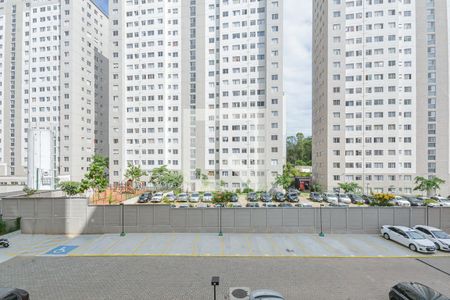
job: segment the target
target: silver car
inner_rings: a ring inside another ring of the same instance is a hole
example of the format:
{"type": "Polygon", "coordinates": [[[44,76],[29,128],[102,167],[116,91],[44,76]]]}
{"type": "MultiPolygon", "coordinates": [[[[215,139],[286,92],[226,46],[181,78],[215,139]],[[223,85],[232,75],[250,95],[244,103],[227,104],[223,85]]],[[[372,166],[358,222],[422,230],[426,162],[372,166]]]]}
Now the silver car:
{"type": "Polygon", "coordinates": [[[200,194],[195,192],[191,194],[190,198],[190,202],[199,202],[201,197],[200,198],[200,194]]]}
{"type": "Polygon", "coordinates": [[[351,200],[349,196],[343,193],[339,193],[341,194],[337,194],[338,200],[340,202],[346,204],[350,204],[351,202],[351,200]]]}
{"type": "Polygon", "coordinates": [[[202,201],[205,202],[211,202],[213,197],[213,194],[210,192],[204,192],[203,198],[202,201]]]}
{"type": "Polygon", "coordinates": [[[252,300],[285,300],[285,298],[279,293],[272,290],[263,289],[259,290],[251,291],[249,299],[252,300]]]}
{"type": "Polygon", "coordinates": [[[189,199],[189,195],[186,193],[180,193],[177,197],[177,201],[182,202],[187,202],[189,199]]]}
{"type": "Polygon", "coordinates": [[[324,193],[324,197],[325,201],[327,201],[329,203],[337,204],[338,202],[338,198],[336,194],[334,193],[324,193]]]}

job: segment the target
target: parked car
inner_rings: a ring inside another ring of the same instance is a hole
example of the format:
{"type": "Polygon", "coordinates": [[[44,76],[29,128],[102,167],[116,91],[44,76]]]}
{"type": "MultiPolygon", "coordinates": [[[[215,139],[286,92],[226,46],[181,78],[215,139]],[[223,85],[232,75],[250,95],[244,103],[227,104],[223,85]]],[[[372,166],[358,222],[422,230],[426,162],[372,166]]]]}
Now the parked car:
{"type": "Polygon", "coordinates": [[[213,194],[210,192],[204,192],[202,200],[204,202],[211,202],[213,197],[213,194]]]}
{"type": "Polygon", "coordinates": [[[140,195],[137,202],[140,203],[146,203],[148,202],[150,198],[150,194],[148,193],[144,193],[140,195]]]}
{"type": "Polygon", "coordinates": [[[447,297],[427,286],[420,283],[414,282],[402,282],[392,287],[389,293],[389,300],[449,300],[450,298],[447,297]]]}
{"type": "Polygon", "coordinates": [[[331,207],[338,207],[342,208],[349,207],[349,205],[344,203],[338,202],[337,204],[336,202],[332,202],[328,205],[331,207]]]}
{"type": "Polygon", "coordinates": [[[365,200],[359,195],[352,193],[348,193],[350,194],[347,194],[351,201],[351,203],[356,204],[364,204],[365,202],[365,200]]]}
{"type": "Polygon", "coordinates": [[[177,200],[177,198],[175,194],[173,193],[168,193],[167,192],[166,197],[169,201],[173,201],[177,200]]]}
{"type": "Polygon", "coordinates": [[[391,203],[396,206],[409,207],[411,206],[410,202],[403,198],[399,196],[395,196],[395,198],[389,201],[391,203]]]}
{"type": "Polygon", "coordinates": [[[260,201],[265,202],[271,202],[272,200],[272,196],[268,193],[266,192],[264,192],[260,194],[260,201]]]}
{"type": "Polygon", "coordinates": [[[439,206],[450,207],[450,201],[446,198],[439,196],[432,196],[431,199],[437,201],[439,204],[439,206]]]}
{"type": "Polygon", "coordinates": [[[0,300],[29,300],[29,293],[26,291],[21,289],[11,288],[0,288],[0,300]]]}
{"type": "Polygon", "coordinates": [[[206,208],[210,207],[209,204],[204,203],[200,203],[196,206],[199,208],[206,208]]]}
{"type": "Polygon", "coordinates": [[[0,238],[0,246],[6,248],[8,248],[10,245],[10,243],[8,239],[4,238],[0,238]]]}
{"type": "Polygon", "coordinates": [[[256,208],[260,207],[259,204],[260,203],[254,202],[250,202],[252,203],[248,203],[247,202],[246,207],[251,208],[256,208]]]}
{"type": "Polygon", "coordinates": [[[436,249],[434,243],[429,240],[425,238],[417,231],[413,229],[403,226],[397,226],[385,225],[381,227],[381,233],[384,238],[388,240],[392,240],[409,248],[410,250],[425,253],[435,253],[436,249]]]}
{"type": "Polygon", "coordinates": [[[332,203],[337,204],[338,202],[338,198],[336,194],[334,193],[324,193],[324,200],[329,203],[332,203]]]}
{"type": "Polygon", "coordinates": [[[183,204],[180,204],[178,208],[189,208],[190,207],[189,204],[185,203],[181,203],[183,204]]]}
{"type": "Polygon", "coordinates": [[[337,194],[338,200],[338,202],[346,204],[350,204],[351,203],[351,199],[345,194],[343,193],[339,193],[337,194]]]}
{"type": "Polygon", "coordinates": [[[279,293],[275,291],[263,289],[261,290],[256,290],[251,292],[249,298],[251,300],[284,300],[285,298],[279,293]]]}
{"type": "Polygon", "coordinates": [[[373,196],[371,195],[364,194],[361,196],[364,200],[366,205],[367,204],[371,204],[374,200],[373,196]]]}
{"type": "Polygon", "coordinates": [[[187,202],[189,199],[189,195],[186,193],[180,193],[177,197],[177,201],[182,202],[187,202]]]}
{"type": "Polygon", "coordinates": [[[311,208],[313,207],[312,203],[308,203],[309,202],[305,203],[300,203],[293,205],[296,207],[311,208]]]}
{"type": "Polygon", "coordinates": [[[294,193],[299,194],[300,192],[299,193],[298,189],[292,187],[287,189],[289,190],[286,192],[290,193],[294,193]]]}
{"type": "Polygon", "coordinates": [[[258,200],[257,193],[253,192],[251,192],[247,194],[247,201],[252,202],[257,202],[258,200]]]}
{"type": "Polygon", "coordinates": [[[280,192],[279,192],[275,193],[275,194],[273,198],[273,200],[279,202],[283,202],[285,200],[285,196],[284,193],[280,192]]]}
{"type": "Polygon", "coordinates": [[[237,194],[232,194],[230,200],[230,202],[238,202],[239,199],[237,194]]]}
{"type": "Polygon", "coordinates": [[[271,208],[276,207],[278,206],[274,203],[270,202],[268,203],[263,203],[262,206],[263,207],[271,208]]]}
{"type": "Polygon", "coordinates": [[[411,206],[424,206],[424,201],[414,196],[410,196],[406,195],[401,197],[409,202],[411,206]]]}
{"type": "Polygon", "coordinates": [[[286,194],[286,200],[290,202],[299,202],[298,193],[294,193],[290,192],[286,194]]]}
{"type": "Polygon", "coordinates": [[[317,202],[322,202],[323,200],[323,198],[321,194],[316,192],[311,192],[310,195],[310,200],[317,202]]]}
{"type": "Polygon", "coordinates": [[[239,203],[233,203],[232,202],[231,207],[236,208],[240,208],[243,206],[239,203]]]}
{"type": "Polygon", "coordinates": [[[153,195],[151,199],[152,202],[161,202],[163,198],[163,194],[162,192],[158,192],[154,194],[153,195]]]}
{"type": "Polygon", "coordinates": [[[192,202],[199,202],[201,198],[200,194],[196,192],[195,192],[191,194],[190,197],[189,201],[192,202]]]}
{"type": "Polygon", "coordinates": [[[429,226],[419,225],[417,225],[413,227],[416,230],[426,238],[433,242],[438,250],[445,251],[450,251],[450,235],[440,229],[429,226]]]}
{"type": "Polygon", "coordinates": [[[277,206],[283,208],[292,208],[293,206],[292,204],[288,203],[281,203],[277,206]]]}

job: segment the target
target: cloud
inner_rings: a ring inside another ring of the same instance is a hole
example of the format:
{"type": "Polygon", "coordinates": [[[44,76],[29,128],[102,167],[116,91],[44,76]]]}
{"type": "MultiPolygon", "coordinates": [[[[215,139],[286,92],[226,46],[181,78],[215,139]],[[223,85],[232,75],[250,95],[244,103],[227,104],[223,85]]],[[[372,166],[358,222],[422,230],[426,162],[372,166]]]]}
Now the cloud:
{"type": "Polygon", "coordinates": [[[312,93],[311,81],[312,67],[312,0],[284,0],[284,85],[287,115],[286,126],[287,124],[287,134],[292,135],[298,132],[302,132],[306,135],[311,135],[312,93]]]}

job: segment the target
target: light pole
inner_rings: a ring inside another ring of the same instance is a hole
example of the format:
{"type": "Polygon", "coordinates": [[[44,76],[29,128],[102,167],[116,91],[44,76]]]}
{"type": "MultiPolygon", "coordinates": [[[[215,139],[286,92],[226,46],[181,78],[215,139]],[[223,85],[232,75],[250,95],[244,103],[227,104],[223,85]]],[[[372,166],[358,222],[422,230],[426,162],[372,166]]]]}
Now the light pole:
{"type": "Polygon", "coordinates": [[[120,204],[122,215],[122,231],[120,235],[121,237],[122,235],[122,237],[126,235],[124,228],[124,204],[123,202],[121,203],[120,204]]]}
{"type": "Polygon", "coordinates": [[[221,214],[222,205],[220,205],[219,208],[219,236],[223,236],[222,227],[222,212],[221,214]]]}
{"type": "Polygon", "coordinates": [[[211,280],[211,285],[213,286],[214,290],[214,300],[216,300],[216,286],[219,286],[219,282],[220,280],[219,276],[213,276],[211,280]]]}
{"type": "Polygon", "coordinates": [[[319,208],[320,216],[320,227],[321,229],[319,235],[320,237],[324,237],[325,236],[323,230],[322,214],[322,207],[325,205],[321,204],[320,204],[319,208]]]}

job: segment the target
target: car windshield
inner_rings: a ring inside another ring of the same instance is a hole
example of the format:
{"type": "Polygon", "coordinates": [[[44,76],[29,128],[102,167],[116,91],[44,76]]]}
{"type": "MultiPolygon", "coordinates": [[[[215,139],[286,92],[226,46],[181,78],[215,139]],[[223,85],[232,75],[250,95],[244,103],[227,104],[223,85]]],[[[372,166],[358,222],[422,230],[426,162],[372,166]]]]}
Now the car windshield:
{"type": "Polygon", "coordinates": [[[211,193],[204,193],[204,196],[211,196],[211,193]]]}
{"type": "Polygon", "coordinates": [[[449,236],[446,232],[442,231],[432,231],[433,234],[436,238],[441,239],[450,239],[450,234],[449,236]]]}
{"type": "Polygon", "coordinates": [[[327,197],[333,197],[333,198],[337,196],[334,194],[329,193],[325,195],[327,195],[327,197]]]}
{"type": "Polygon", "coordinates": [[[198,197],[200,195],[197,193],[193,193],[192,196],[194,197],[198,197]]]}
{"type": "Polygon", "coordinates": [[[425,239],[424,237],[417,232],[413,231],[409,231],[408,230],[407,235],[412,239],[418,240],[425,239]]]}

